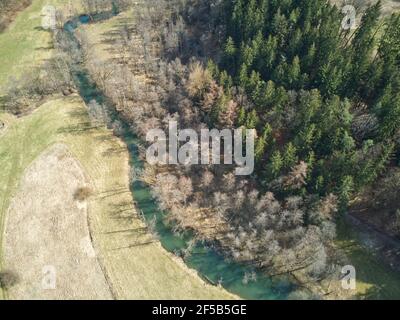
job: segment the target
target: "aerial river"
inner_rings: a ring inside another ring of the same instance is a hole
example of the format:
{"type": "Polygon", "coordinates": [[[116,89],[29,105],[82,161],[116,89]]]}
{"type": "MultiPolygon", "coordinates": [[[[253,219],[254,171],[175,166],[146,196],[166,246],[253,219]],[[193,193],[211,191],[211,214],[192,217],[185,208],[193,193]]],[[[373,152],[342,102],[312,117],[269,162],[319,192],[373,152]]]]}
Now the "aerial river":
{"type": "MultiPolygon", "coordinates": [[[[294,285],[286,279],[272,278],[261,272],[251,267],[239,264],[227,259],[219,252],[215,248],[211,243],[197,242],[189,255],[184,256],[184,261],[189,268],[195,269],[204,280],[215,285],[220,285],[228,291],[246,299],[262,299],[267,300],[286,299],[289,293],[294,289],[294,285]],[[246,277],[249,281],[243,281],[246,277]]],[[[131,186],[132,195],[138,210],[142,212],[146,221],[156,220],[156,229],[162,246],[170,252],[179,255],[187,248],[192,236],[188,233],[179,235],[173,232],[172,227],[165,222],[165,213],[159,209],[151,194],[149,186],[139,181],[134,181],[131,186]]],[[[74,67],[74,77],[75,83],[83,100],[87,103],[94,100],[102,104],[108,101],[99,88],[91,80],[90,76],[82,63],[77,63],[74,67]]],[[[130,160],[132,168],[142,168],[143,164],[139,157],[138,145],[141,143],[129,129],[125,127],[123,138],[128,147],[131,156],[130,160]]],[[[70,34],[72,40],[78,45],[74,32],[82,24],[93,23],[89,16],[83,15],[79,17],[69,21],[64,25],[64,30],[70,34]]],[[[113,16],[109,14],[95,16],[94,21],[103,21],[113,16]]],[[[119,116],[114,112],[114,119],[119,116]]]]}

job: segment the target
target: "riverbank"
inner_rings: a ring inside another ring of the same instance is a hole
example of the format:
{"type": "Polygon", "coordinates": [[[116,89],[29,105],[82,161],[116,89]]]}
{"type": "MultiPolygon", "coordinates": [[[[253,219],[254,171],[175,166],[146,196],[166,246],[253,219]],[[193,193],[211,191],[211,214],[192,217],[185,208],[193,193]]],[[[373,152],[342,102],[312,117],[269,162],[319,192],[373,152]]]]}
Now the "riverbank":
{"type": "MultiPolygon", "coordinates": [[[[111,283],[116,299],[231,299],[235,297],[219,288],[207,285],[181,262],[163,249],[158,242],[154,241],[134,208],[129,186],[129,155],[125,144],[112,135],[112,132],[103,128],[93,128],[89,122],[85,105],[77,95],[49,101],[40,107],[31,115],[12,121],[6,134],[0,138],[0,164],[2,168],[0,175],[0,182],[3,187],[0,191],[1,210],[0,215],[3,217],[9,207],[9,203],[19,189],[19,182],[26,168],[49,146],[57,142],[65,144],[73,156],[81,165],[91,183],[92,193],[88,203],[89,222],[95,251],[108,280],[111,283]]],[[[82,239],[75,239],[78,243],[82,239]]]]}
{"type": "MultiPolygon", "coordinates": [[[[167,252],[152,236],[133,205],[132,195],[129,189],[129,178],[130,174],[129,155],[126,145],[113,135],[112,131],[99,127],[94,128],[90,123],[85,104],[79,96],[73,95],[67,97],[52,97],[30,114],[24,117],[18,118],[0,113],[0,119],[7,123],[7,130],[0,139],[0,180],[2,187],[0,191],[0,220],[3,221],[11,201],[20,189],[21,178],[26,170],[47,148],[55,143],[61,143],[66,146],[73,156],[80,164],[91,185],[92,192],[88,202],[88,219],[93,247],[102,269],[116,299],[233,299],[238,298],[220,288],[207,284],[178,258],[167,252]]],[[[22,16],[30,15],[33,11],[39,18],[42,1],[36,0],[31,7],[27,9],[29,13],[23,12],[22,16]]],[[[28,36],[40,21],[18,27],[28,36]]],[[[21,60],[16,53],[16,66],[9,66],[6,72],[10,72],[27,58],[22,53],[21,60]]],[[[31,39],[26,41],[28,47],[34,47],[39,44],[31,39]]],[[[41,63],[43,55],[40,59],[30,61],[32,65],[41,63]]],[[[51,56],[53,49],[47,49],[45,54],[51,56]]],[[[73,258],[66,256],[66,263],[73,258]]],[[[81,239],[70,239],[79,243],[81,239]]],[[[45,245],[39,250],[47,250],[45,245]]],[[[6,51],[12,48],[2,48],[6,51]]]]}
{"type": "MultiPolygon", "coordinates": [[[[380,281],[383,285],[389,279],[395,283],[400,283],[395,275],[384,269],[378,268],[383,274],[376,279],[376,275],[366,270],[375,268],[376,263],[370,253],[362,247],[358,247],[348,244],[358,241],[356,234],[349,231],[343,235],[339,229],[340,236],[337,243],[339,247],[343,247],[349,258],[349,264],[353,263],[360,269],[360,274],[358,290],[339,294],[331,291],[334,290],[341,291],[341,283],[339,280],[334,283],[327,283],[324,297],[328,299],[359,298],[366,298],[379,299],[381,295],[371,293],[373,289],[380,286],[380,281]],[[365,257],[366,265],[361,265],[358,257],[365,257]]],[[[122,53],[116,50],[112,45],[112,35],[118,34],[119,26],[126,25],[127,28],[132,27],[130,18],[124,13],[119,16],[108,21],[84,26],[84,29],[87,33],[86,37],[89,41],[92,55],[91,59],[101,64],[107,64],[107,59],[123,59],[122,53]]],[[[193,265],[198,269],[202,259],[205,260],[211,258],[203,253],[196,257],[187,259],[186,264],[193,265]]],[[[180,246],[175,243],[179,240],[167,236],[162,245],[169,247],[169,250],[180,250],[180,246]]],[[[223,272],[213,272],[205,267],[205,273],[209,272],[212,276],[212,281],[217,282],[222,279],[223,283],[223,272]]],[[[151,207],[154,212],[158,209],[151,204],[151,200],[145,198],[144,204],[151,207]]],[[[389,290],[385,295],[393,297],[399,297],[396,292],[389,290]]],[[[243,280],[243,274],[237,273],[234,275],[239,279],[243,280]]],[[[279,295],[270,294],[269,298],[279,298],[279,295]]],[[[166,229],[160,224],[161,231],[166,229]]],[[[213,265],[218,265],[213,259],[213,265]]],[[[138,81],[143,81],[143,79],[138,79],[138,81]]],[[[154,216],[150,214],[150,218],[154,216]]],[[[243,290],[244,294],[247,290],[243,290]]]]}

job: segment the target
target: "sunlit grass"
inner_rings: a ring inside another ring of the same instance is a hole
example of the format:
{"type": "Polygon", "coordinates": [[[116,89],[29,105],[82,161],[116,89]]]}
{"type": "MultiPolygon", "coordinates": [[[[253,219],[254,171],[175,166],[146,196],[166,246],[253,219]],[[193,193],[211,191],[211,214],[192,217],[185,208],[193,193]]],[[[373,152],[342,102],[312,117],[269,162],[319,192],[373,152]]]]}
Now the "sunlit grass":
{"type": "MultiPolygon", "coordinates": [[[[42,24],[42,10],[45,5],[53,5],[58,8],[65,10],[69,4],[69,0],[34,0],[30,6],[18,14],[14,20],[3,33],[0,33],[0,96],[4,91],[4,87],[10,77],[14,77],[18,79],[19,77],[47,59],[53,54],[51,33],[41,28],[42,24]]],[[[78,7],[79,1],[73,1],[75,7],[78,7]]]]}
{"type": "Polygon", "coordinates": [[[340,221],[338,225],[338,235],[339,235],[337,243],[339,247],[343,248],[352,265],[356,268],[357,288],[357,297],[363,299],[400,299],[400,275],[387,266],[377,257],[371,252],[361,246],[357,236],[359,236],[357,231],[342,221],[340,221]]]}

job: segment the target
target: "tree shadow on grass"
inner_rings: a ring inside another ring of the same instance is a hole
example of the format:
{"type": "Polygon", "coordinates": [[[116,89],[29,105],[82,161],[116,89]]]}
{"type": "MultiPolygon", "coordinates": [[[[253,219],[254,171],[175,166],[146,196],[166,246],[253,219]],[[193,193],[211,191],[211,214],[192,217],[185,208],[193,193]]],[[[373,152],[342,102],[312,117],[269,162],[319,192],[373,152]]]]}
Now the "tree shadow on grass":
{"type": "Polygon", "coordinates": [[[116,220],[120,220],[128,222],[131,222],[132,220],[135,216],[135,210],[132,205],[131,202],[125,201],[124,201],[117,204],[112,204],[108,207],[110,207],[109,212],[112,218],[116,220]]]}
{"type": "Polygon", "coordinates": [[[107,232],[102,233],[108,235],[112,234],[116,234],[131,233],[137,233],[135,232],[142,233],[147,233],[148,229],[147,227],[143,227],[139,228],[133,228],[120,230],[107,232]]]}
{"type": "Polygon", "coordinates": [[[100,135],[95,138],[96,140],[101,141],[110,141],[115,138],[114,137],[114,136],[110,134],[103,134],[105,135],[100,135]]]}
{"type": "Polygon", "coordinates": [[[77,110],[79,109],[76,109],[68,111],[68,115],[69,115],[74,118],[84,119],[87,115],[87,113],[86,109],[84,110],[81,109],[77,110]]]}
{"type": "MultiPolygon", "coordinates": [[[[47,47],[37,47],[33,50],[38,51],[46,51],[53,50],[55,49],[54,45],[49,44],[47,47]]],[[[50,59],[45,59],[48,60],[50,59]]]]}
{"type": "Polygon", "coordinates": [[[112,249],[112,251],[116,251],[120,250],[129,249],[137,247],[141,247],[145,246],[150,245],[156,242],[155,240],[148,240],[150,241],[146,241],[130,245],[122,247],[117,247],[119,248],[112,249]]]}
{"type": "Polygon", "coordinates": [[[130,192],[130,191],[125,188],[126,187],[121,187],[119,188],[118,188],[111,190],[100,193],[99,196],[102,199],[104,199],[118,195],[119,195],[130,192]]]}
{"type": "Polygon", "coordinates": [[[8,97],[6,96],[1,96],[0,94],[0,111],[6,111],[7,109],[7,105],[8,97]]]}
{"type": "Polygon", "coordinates": [[[101,154],[104,156],[110,156],[114,154],[119,154],[123,153],[127,151],[126,148],[122,147],[111,147],[109,148],[101,154]]]}
{"type": "Polygon", "coordinates": [[[130,201],[123,201],[117,204],[113,204],[109,205],[109,215],[111,219],[119,221],[122,225],[127,227],[121,229],[108,232],[104,232],[103,235],[120,237],[124,246],[111,249],[112,251],[132,248],[151,244],[156,241],[152,236],[147,226],[140,227],[134,227],[133,225],[134,219],[138,219],[136,213],[130,201]]]}
{"type": "Polygon", "coordinates": [[[44,28],[41,26],[38,26],[34,27],[34,30],[42,32],[46,32],[50,34],[54,33],[52,32],[54,31],[50,28],[44,28]]]}
{"type": "Polygon", "coordinates": [[[94,127],[88,122],[84,122],[82,123],[75,124],[73,125],[69,125],[58,129],[57,132],[57,133],[62,134],[72,134],[77,135],[90,131],[97,129],[94,127]]]}

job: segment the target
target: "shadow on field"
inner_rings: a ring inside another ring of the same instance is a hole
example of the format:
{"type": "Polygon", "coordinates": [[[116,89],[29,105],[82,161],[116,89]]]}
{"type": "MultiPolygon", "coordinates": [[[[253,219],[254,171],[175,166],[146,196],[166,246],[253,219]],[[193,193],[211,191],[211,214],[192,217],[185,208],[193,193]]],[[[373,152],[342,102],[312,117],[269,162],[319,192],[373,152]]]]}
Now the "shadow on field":
{"type": "Polygon", "coordinates": [[[98,136],[95,139],[99,141],[110,141],[114,139],[114,136],[110,134],[106,134],[98,136]]]}
{"type": "Polygon", "coordinates": [[[82,119],[87,116],[87,111],[85,110],[81,110],[82,109],[78,110],[73,110],[68,112],[68,114],[72,117],[82,119]]]}
{"type": "MultiPolygon", "coordinates": [[[[50,44],[46,47],[38,47],[33,50],[38,51],[44,51],[53,50],[55,49],[54,45],[50,44]]],[[[50,59],[46,59],[47,61],[50,59]]]]}
{"type": "Polygon", "coordinates": [[[120,53],[119,46],[116,46],[117,39],[121,39],[121,31],[125,31],[128,36],[128,40],[132,40],[132,35],[138,34],[137,27],[132,23],[131,19],[125,18],[120,18],[118,22],[114,27],[114,28],[108,31],[101,34],[101,39],[102,37],[101,43],[107,46],[107,49],[103,49],[115,57],[110,59],[117,62],[120,58],[119,55],[120,53]]]}
{"type": "Polygon", "coordinates": [[[141,243],[131,245],[118,248],[112,249],[112,251],[116,251],[121,250],[134,248],[136,247],[140,247],[153,244],[156,241],[152,240],[150,241],[149,241],[141,243]]]}
{"type": "Polygon", "coordinates": [[[141,234],[147,233],[148,229],[147,227],[144,227],[140,228],[135,228],[122,230],[107,232],[102,233],[108,235],[112,234],[133,233],[131,232],[139,233],[143,233],[141,234]]]}
{"type": "Polygon", "coordinates": [[[85,123],[80,123],[75,125],[71,125],[64,127],[61,128],[57,130],[57,133],[64,133],[77,134],[81,134],[81,133],[96,129],[96,127],[94,127],[88,122],[83,122],[85,123]]]}
{"type": "Polygon", "coordinates": [[[124,147],[112,147],[108,149],[101,154],[104,156],[110,156],[114,154],[119,154],[124,153],[126,152],[126,148],[124,147]]]}
{"type": "Polygon", "coordinates": [[[109,212],[113,220],[119,220],[126,223],[131,223],[131,222],[134,217],[134,209],[131,204],[130,202],[122,202],[119,204],[113,204],[109,206],[110,208],[109,212]]]}
{"type": "MultiPolygon", "coordinates": [[[[108,232],[102,233],[109,236],[116,236],[124,238],[122,242],[126,244],[126,246],[111,249],[111,251],[115,251],[148,245],[153,243],[156,241],[151,235],[147,226],[142,227],[129,228],[108,232]]],[[[110,205],[109,215],[110,215],[112,219],[118,220],[129,226],[131,225],[134,218],[134,212],[130,202],[125,201],[118,204],[110,205]]]]}
{"type": "Polygon", "coordinates": [[[5,96],[1,96],[0,94],[0,111],[5,111],[6,109],[7,97],[5,96]]]}
{"type": "Polygon", "coordinates": [[[44,28],[41,26],[37,26],[33,28],[35,29],[34,30],[43,32],[47,32],[51,34],[52,34],[52,30],[50,29],[44,28]]]}
{"type": "Polygon", "coordinates": [[[121,187],[116,189],[103,192],[98,195],[102,198],[100,199],[103,199],[108,198],[113,196],[122,194],[130,192],[130,191],[123,187],[121,187]]]}

